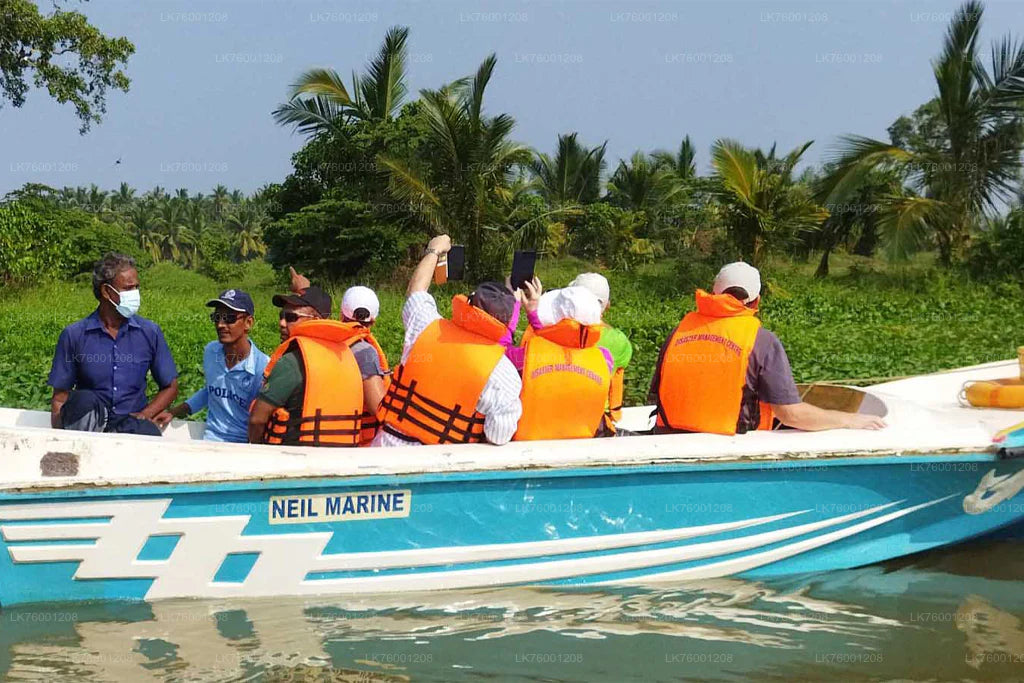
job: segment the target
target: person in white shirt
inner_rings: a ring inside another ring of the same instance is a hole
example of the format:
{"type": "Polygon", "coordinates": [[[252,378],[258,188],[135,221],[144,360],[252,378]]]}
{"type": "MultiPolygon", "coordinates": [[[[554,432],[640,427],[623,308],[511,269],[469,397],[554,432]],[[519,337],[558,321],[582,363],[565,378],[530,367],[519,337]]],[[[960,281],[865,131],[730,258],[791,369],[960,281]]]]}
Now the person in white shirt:
{"type": "Polygon", "coordinates": [[[446,234],[431,239],[410,281],[402,314],[405,333],[401,365],[394,371],[392,381],[378,414],[383,426],[372,444],[387,447],[420,444],[488,442],[499,445],[509,442],[515,434],[522,409],[520,398],[522,381],[512,362],[505,355],[502,341],[507,335],[509,323],[516,313],[516,298],[503,284],[489,282],[481,283],[470,297],[458,296],[453,300],[453,321],[444,320],[428,290],[438,261],[451,249],[451,240],[446,234]]]}

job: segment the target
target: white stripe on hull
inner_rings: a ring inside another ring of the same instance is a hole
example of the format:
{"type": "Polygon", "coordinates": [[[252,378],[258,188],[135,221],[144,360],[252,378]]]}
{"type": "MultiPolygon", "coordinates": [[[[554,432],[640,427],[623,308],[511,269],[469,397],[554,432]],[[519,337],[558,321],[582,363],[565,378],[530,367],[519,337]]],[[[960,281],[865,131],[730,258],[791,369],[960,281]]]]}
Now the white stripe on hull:
{"type": "MultiPolygon", "coordinates": [[[[164,518],[170,499],[58,503],[0,506],[0,520],[34,520],[110,517],[109,523],[2,525],[3,538],[14,541],[62,540],[96,538],[95,545],[52,544],[8,547],[15,563],[80,561],[75,579],[153,578],[146,598],[301,595],[306,594],[396,592],[483,587],[519,583],[533,583],[638,570],[729,555],[774,544],[879,513],[903,502],[899,501],[811,523],[729,539],[662,548],[502,566],[307,580],[309,572],[351,571],[406,567],[422,567],[601,551],[693,538],[770,523],[807,512],[801,511],[712,525],[520,543],[428,548],[395,551],[322,554],[334,532],[242,535],[250,516],[164,518]],[[260,556],[243,583],[212,582],[228,553],[256,553],[260,556]],[[151,535],[180,535],[176,547],[168,560],[140,561],[135,558],[151,535]]],[[[855,525],[764,552],[687,569],[645,575],[634,582],[725,576],[763,566],[856,534],[940,502],[948,497],[893,512],[855,525]]]]}

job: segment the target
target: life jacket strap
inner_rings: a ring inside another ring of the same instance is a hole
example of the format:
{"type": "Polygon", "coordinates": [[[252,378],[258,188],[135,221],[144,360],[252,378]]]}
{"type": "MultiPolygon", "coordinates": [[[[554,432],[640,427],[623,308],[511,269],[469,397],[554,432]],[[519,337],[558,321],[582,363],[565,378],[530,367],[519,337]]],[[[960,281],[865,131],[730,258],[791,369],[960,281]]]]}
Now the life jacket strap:
{"type": "Polygon", "coordinates": [[[361,426],[362,412],[357,413],[334,415],[324,415],[321,409],[317,409],[314,415],[292,417],[283,410],[275,411],[268,422],[266,431],[268,443],[282,443],[286,435],[291,431],[298,444],[321,446],[341,446],[346,447],[358,445],[358,438],[353,438],[352,443],[339,443],[332,441],[324,441],[323,437],[358,437],[362,431],[361,426]]]}
{"type": "MultiPolygon", "coordinates": [[[[398,423],[405,421],[437,437],[440,443],[466,443],[483,440],[481,429],[485,421],[484,416],[473,413],[464,413],[461,405],[457,404],[450,408],[427,397],[416,391],[417,382],[413,380],[407,385],[402,382],[401,373],[394,378],[381,404],[393,416],[398,423]],[[419,414],[423,419],[412,414],[413,411],[419,414]]],[[[385,424],[384,428],[390,433],[395,432],[385,424]]],[[[408,440],[408,436],[397,434],[408,440]]]]}

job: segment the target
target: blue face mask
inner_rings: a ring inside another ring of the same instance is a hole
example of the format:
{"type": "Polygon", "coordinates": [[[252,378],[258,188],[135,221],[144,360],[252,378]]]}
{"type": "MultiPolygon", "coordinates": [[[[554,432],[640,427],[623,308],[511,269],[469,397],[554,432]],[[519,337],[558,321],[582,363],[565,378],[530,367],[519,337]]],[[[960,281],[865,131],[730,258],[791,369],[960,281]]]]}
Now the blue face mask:
{"type": "Polygon", "coordinates": [[[111,290],[118,294],[120,303],[115,304],[116,311],[124,318],[129,319],[137,313],[141,304],[141,295],[140,290],[136,289],[132,290],[119,291],[112,286],[108,284],[111,290]]]}

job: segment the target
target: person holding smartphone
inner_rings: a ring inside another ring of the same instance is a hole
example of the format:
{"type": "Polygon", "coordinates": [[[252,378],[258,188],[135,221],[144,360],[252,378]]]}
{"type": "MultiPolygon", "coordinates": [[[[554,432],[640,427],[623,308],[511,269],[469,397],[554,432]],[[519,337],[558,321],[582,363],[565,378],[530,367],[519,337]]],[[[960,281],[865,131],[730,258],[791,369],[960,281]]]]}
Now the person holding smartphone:
{"type": "Polygon", "coordinates": [[[174,418],[183,418],[204,408],[208,409],[204,439],[209,441],[243,443],[248,441],[249,407],[259,392],[264,371],[269,359],[248,336],[255,322],[253,301],[249,293],[236,289],[227,289],[205,304],[214,310],[209,314],[218,338],[205,347],[203,357],[205,386],[185,401],[159,414],[155,420],[163,428],[174,418]]]}
{"type": "Polygon", "coordinates": [[[468,296],[458,295],[452,299],[452,319],[444,319],[428,290],[439,259],[444,258],[453,245],[446,234],[431,239],[411,279],[402,313],[405,336],[401,363],[395,371],[378,413],[382,426],[372,445],[390,447],[424,444],[478,443],[505,444],[513,438],[522,412],[521,398],[522,380],[512,363],[505,355],[504,341],[509,335],[509,326],[516,310],[516,297],[503,283],[483,282],[468,296]]]}

